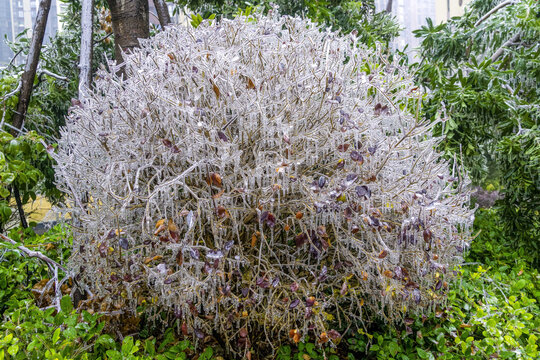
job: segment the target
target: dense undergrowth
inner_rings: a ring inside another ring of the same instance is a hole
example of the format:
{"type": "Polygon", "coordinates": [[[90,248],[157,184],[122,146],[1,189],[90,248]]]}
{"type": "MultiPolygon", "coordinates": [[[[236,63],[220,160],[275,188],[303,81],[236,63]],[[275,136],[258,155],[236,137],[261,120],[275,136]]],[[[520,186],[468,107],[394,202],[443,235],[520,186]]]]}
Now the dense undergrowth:
{"type": "MultiPolygon", "coordinates": [[[[404,327],[391,328],[374,326],[358,333],[345,335],[336,348],[321,348],[316,339],[298,344],[283,344],[275,355],[257,353],[257,346],[252,347],[251,358],[298,359],[450,359],[538,359],[538,338],[540,334],[540,277],[537,270],[530,266],[530,254],[507,246],[507,241],[501,236],[499,216],[495,210],[482,210],[476,215],[475,230],[481,232],[473,242],[457,282],[451,286],[447,303],[429,317],[407,318],[404,327]]],[[[84,311],[80,313],[76,312],[69,297],[69,287],[63,289],[62,311],[58,312],[53,308],[42,310],[35,303],[47,301],[33,295],[47,275],[47,268],[41,264],[23,257],[14,250],[3,248],[0,266],[0,300],[2,304],[3,320],[0,330],[0,359],[229,359],[215,338],[207,337],[198,349],[182,336],[182,328],[173,328],[163,333],[153,333],[150,324],[142,319],[139,330],[121,340],[114,334],[106,334],[104,317],[84,311]]],[[[62,239],[66,238],[66,230],[59,226],[38,237],[30,231],[13,230],[10,235],[18,240],[23,237],[26,244],[44,251],[48,255],[60,261],[68,256],[69,246],[62,239]]]]}

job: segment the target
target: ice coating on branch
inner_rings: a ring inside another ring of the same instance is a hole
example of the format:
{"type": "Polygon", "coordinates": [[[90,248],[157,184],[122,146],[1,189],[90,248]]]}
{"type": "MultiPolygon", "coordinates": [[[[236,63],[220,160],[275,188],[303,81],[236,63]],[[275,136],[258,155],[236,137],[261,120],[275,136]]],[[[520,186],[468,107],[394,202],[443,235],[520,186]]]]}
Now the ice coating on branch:
{"type": "Polygon", "coordinates": [[[202,24],[197,29],[171,26],[125,57],[127,80],[102,70],[88,101],[72,109],[56,155],[59,187],[67,193],[72,205],[70,210],[81,224],[74,231],[74,250],[70,264],[80,283],[89,286],[106,308],[133,312],[144,298],[149,309],[169,309],[195,338],[216,331],[239,347],[260,328],[259,336],[297,339],[313,333],[321,342],[337,340],[337,330],[380,316],[395,323],[408,314],[430,310],[444,299],[452,271],[468,241],[473,212],[468,205],[467,178],[451,172],[434,148],[439,140],[431,136],[431,125],[421,123],[404,109],[419,100],[405,69],[362,47],[352,35],[343,37],[298,18],[258,15],[202,24]],[[240,328],[251,329],[246,337],[237,335],[240,328]]]}

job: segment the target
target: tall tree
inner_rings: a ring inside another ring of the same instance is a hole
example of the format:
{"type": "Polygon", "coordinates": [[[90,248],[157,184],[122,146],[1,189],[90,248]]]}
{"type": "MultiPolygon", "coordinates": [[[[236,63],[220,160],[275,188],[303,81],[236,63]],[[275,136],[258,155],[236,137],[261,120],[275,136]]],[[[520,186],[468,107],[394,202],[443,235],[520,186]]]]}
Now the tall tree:
{"type": "Polygon", "coordinates": [[[24,71],[21,80],[21,90],[19,96],[19,100],[17,105],[17,109],[12,118],[12,135],[18,135],[18,130],[22,128],[30,100],[35,77],[37,70],[43,41],[46,28],[47,20],[51,5],[51,0],[41,0],[36,18],[35,24],[33,29],[30,50],[28,54],[24,71]]]}
{"type": "Polygon", "coordinates": [[[81,42],[79,67],[80,71],[79,80],[79,98],[91,85],[92,73],[91,75],[92,63],[92,57],[93,47],[92,43],[93,31],[93,18],[94,0],[82,0],[81,29],[82,27],[81,42]]]}
{"type": "Polygon", "coordinates": [[[509,238],[528,248],[540,263],[540,140],[538,122],[540,115],[540,61],[538,55],[540,51],[540,3],[535,0],[503,1],[497,0],[474,0],[468,7],[465,15],[451,19],[448,23],[434,26],[432,22],[415,33],[422,38],[420,55],[422,59],[418,72],[420,82],[430,91],[424,108],[428,117],[434,118],[442,114],[449,119],[438,130],[447,137],[442,144],[449,155],[462,160],[477,184],[500,190],[505,196],[499,201],[509,238]]]}
{"type": "Polygon", "coordinates": [[[112,22],[112,26],[115,38],[115,58],[119,63],[123,62],[122,52],[128,51],[134,47],[138,47],[140,38],[149,38],[149,7],[148,0],[107,0],[111,14],[112,22]]]}

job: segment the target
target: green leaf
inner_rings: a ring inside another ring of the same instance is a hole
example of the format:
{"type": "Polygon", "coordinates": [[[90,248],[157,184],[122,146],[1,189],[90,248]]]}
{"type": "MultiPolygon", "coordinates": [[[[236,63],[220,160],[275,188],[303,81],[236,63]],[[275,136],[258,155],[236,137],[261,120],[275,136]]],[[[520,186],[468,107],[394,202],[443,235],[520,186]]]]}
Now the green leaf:
{"type": "Polygon", "coordinates": [[[123,355],[130,355],[134,344],[133,343],[133,338],[130,336],[129,336],[125,338],[122,344],[122,350],[121,350],[123,355]]]}
{"type": "Polygon", "coordinates": [[[59,339],[61,330],[62,329],[58,328],[54,331],[52,339],[53,344],[55,344],[59,339]]]}
{"type": "Polygon", "coordinates": [[[107,348],[114,348],[115,346],[115,342],[113,338],[109,335],[107,334],[106,334],[99,336],[99,337],[96,341],[97,345],[98,344],[104,345],[107,348]]]}
{"type": "Polygon", "coordinates": [[[424,350],[420,348],[415,349],[417,350],[418,356],[422,359],[429,359],[430,355],[429,353],[424,350]]]}
{"type": "Polygon", "coordinates": [[[67,296],[63,296],[60,302],[61,310],[66,313],[70,313],[73,309],[73,305],[70,296],[66,295],[67,296]]]}
{"type": "Polygon", "coordinates": [[[398,343],[393,341],[389,343],[388,347],[393,357],[395,357],[398,352],[400,351],[400,346],[397,344],[398,343]]]}
{"type": "Polygon", "coordinates": [[[8,348],[8,352],[11,356],[15,356],[18,352],[19,348],[19,345],[17,344],[13,344],[8,348]]]}

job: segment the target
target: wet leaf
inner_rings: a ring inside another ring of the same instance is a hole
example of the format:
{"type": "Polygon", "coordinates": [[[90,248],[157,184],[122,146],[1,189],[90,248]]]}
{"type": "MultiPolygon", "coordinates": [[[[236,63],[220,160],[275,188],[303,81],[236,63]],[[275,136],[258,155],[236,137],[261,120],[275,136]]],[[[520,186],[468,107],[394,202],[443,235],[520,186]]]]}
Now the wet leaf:
{"type": "Polygon", "coordinates": [[[122,237],[120,238],[119,239],[119,245],[122,249],[127,250],[129,249],[129,244],[127,239],[128,238],[122,237]]]}
{"type": "Polygon", "coordinates": [[[296,308],[300,302],[300,300],[298,299],[293,300],[290,304],[289,307],[291,309],[292,309],[296,308]]]}
{"type": "Polygon", "coordinates": [[[355,189],[357,196],[362,198],[367,199],[371,196],[371,192],[367,186],[363,185],[361,186],[356,186],[355,189]]]}
{"type": "Polygon", "coordinates": [[[224,142],[228,142],[229,140],[225,133],[223,131],[219,130],[217,133],[218,136],[220,140],[222,140],[224,142]]]}
{"type": "Polygon", "coordinates": [[[381,259],[385,258],[388,254],[389,253],[385,250],[383,250],[379,253],[378,258],[381,259]]]}
{"type": "Polygon", "coordinates": [[[232,248],[234,244],[234,241],[232,240],[228,241],[224,246],[224,251],[230,251],[232,248]]]}
{"type": "Polygon", "coordinates": [[[351,159],[354,161],[359,161],[363,160],[363,159],[362,155],[358,152],[356,151],[352,151],[350,154],[351,159]]]}
{"type": "Polygon", "coordinates": [[[328,332],[328,337],[332,340],[336,340],[341,338],[341,334],[337,331],[333,329],[329,331],[328,332]]]}
{"type": "Polygon", "coordinates": [[[168,148],[171,148],[173,145],[171,141],[167,139],[163,139],[162,141],[164,145],[168,148]]]}
{"type": "Polygon", "coordinates": [[[107,255],[109,246],[108,245],[106,242],[103,242],[99,245],[98,250],[99,252],[101,257],[105,258],[107,255]]]}
{"type": "Polygon", "coordinates": [[[214,173],[210,173],[206,181],[208,185],[212,185],[221,188],[222,186],[222,179],[220,175],[216,173],[212,172],[214,173]]]}
{"type": "Polygon", "coordinates": [[[345,296],[348,292],[348,285],[346,281],[344,281],[341,288],[340,292],[341,296],[345,296]]]}
{"type": "Polygon", "coordinates": [[[342,152],[346,152],[348,149],[350,145],[351,144],[340,144],[342,145],[338,145],[338,151],[342,152]]]}
{"type": "Polygon", "coordinates": [[[423,232],[423,237],[425,242],[429,242],[432,238],[432,234],[431,230],[427,229],[426,228],[423,232]]]}
{"type": "Polygon", "coordinates": [[[327,181],[325,176],[320,176],[318,180],[318,184],[319,188],[323,188],[326,184],[326,180],[327,181]]]}
{"type": "Polygon", "coordinates": [[[181,266],[183,262],[183,255],[181,251],[179,251],[176,256],[176,261],[177,265],[181,266]]]}
{"type": "Polygon", "coordinates": [[[210,81],[212,84],[213,90],[215,94],[217,99],[219,99],[221,94],[219,87],[211,80],[210,81]]]}
{"type": "Polygon", "coordinates": [[[218,206],[216,210],[216,214],[221,218],[225,218],[229,216],[228,212],[225,207],[221,206],[218,206]]]}

